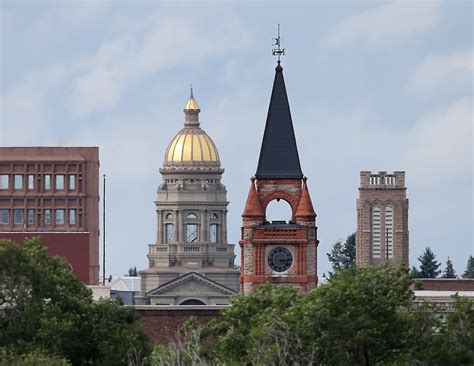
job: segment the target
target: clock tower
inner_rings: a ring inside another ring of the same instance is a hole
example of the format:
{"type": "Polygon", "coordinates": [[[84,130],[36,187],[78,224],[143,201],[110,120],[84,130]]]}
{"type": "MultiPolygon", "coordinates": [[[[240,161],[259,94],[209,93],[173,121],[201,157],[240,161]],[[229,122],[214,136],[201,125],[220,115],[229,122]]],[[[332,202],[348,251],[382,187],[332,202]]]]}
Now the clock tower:
{"type": "Polygon", "coordinates": [[[240,244],[241,250],[241,292],[251,294],[260,283],[269,283],[294,286],[306,292],[317,285],[317,230],[315,222],[316,214],[313,207],[308,188],[307,179],[302,173],[283,74],[283,68],[278,61],[260,154],[256,174],[251,179],[250,189],[243,214],[243,221],[240,244]],[[292,216],[289,221],[267,221],[266,208],[274,200],[284,200],[291,206],[292,216]]]}

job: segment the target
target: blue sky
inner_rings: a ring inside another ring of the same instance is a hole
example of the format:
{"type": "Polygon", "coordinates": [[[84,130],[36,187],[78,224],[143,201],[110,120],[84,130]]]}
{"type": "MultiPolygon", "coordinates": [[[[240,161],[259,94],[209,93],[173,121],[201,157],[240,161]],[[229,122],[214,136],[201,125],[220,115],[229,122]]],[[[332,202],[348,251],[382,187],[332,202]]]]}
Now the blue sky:
{"type": "Polygon", "coordinates": [[[458,273],[463,272],[469,255],[474,253],[473,222],[473,6],[471,1],[321,2],[108,2],[1,1],[1,98],[0,145],[100,146],[101,173],[108,176],[107,207],[108,273],[121,276],[130,267],[147,268],[147,249],[156,237],[155,199],[157,186],[162,182],[159,171],[167,145],[182,126],[184,117],[182,109],[188,97],[191,82],[201,109],[201,126],[213,139],[219,148],[230,203],[228,222],[229,242],[238,244],[242,213],[251,177],[255,172],[274,73],[275,59],[271,56],[272,40],[279,22],[287,54],[282,61],[303,172],[307,177],[319,224],[319,275],[330,270],[326,255],[334,242],[356,230],[356,203],[360,170],[405,170],[409,202],[410,264],[418,264],[417,258],[428,244],[443,264],[449,255],[458,273]]]}

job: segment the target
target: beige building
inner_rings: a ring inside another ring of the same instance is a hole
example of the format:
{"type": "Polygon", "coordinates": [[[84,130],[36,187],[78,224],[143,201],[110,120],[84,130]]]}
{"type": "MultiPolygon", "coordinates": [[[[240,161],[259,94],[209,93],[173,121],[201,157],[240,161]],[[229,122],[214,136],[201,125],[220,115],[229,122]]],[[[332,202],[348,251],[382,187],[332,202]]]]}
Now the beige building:
{"type": "Polygon", "coordinates": [[[141,280],[141,294],[136,299],[136,304],[157,304],[168,305],[191,304],[213,305],[229,303],[229,297],[239,291],[239,271],[234,268],[234,245],[227,242],[227,206],[226,189],[220,180],[224,171],[220,164],[218,151],[213,141],[200,127],[199,118],[200,109],[192,94],[184,108],[185,118],[184,127],[171,141],[166,151],[163,167],[159,170],[164,180],[158,187],[156,206],[157,218],[157,236],[155,244],[149,244],[149,268],[140,272],[141,280]]]}
{"type": "Polygon", "coordinates": [[[408,228],[408,201],[406,197],[405,172],[395,172],[389,175],[385,172],[373,173],[369,171],[361,171],[360,178],[359,198],[357,200],[357,223],[356,246],[356,262],[358,266],[365,266],[378,265],[386,261],[396,261],[400,260],[408,264],[409,233],[408,228]]]}
{"type": "Polygon", "coordinates": [[[99,147],[0,147],[0,239],[10,239],[22,243],[27,237],[40,236],[50,254],[61,256],[68,264],[77,277],[87,284],[96,285],[99,277],[99,147]]]}

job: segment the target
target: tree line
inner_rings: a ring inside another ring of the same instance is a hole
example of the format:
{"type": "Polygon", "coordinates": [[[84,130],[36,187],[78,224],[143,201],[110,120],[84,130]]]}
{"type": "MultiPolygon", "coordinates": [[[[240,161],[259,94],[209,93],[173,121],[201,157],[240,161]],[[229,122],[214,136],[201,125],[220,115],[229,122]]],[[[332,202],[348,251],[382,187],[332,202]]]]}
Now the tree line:
{"type": "Polygon", "coordinates": [[[152,344],[143,331],[138,315],[132,307],[124,307],[118,301],[104,300],[93,303],[90,291],[72,274],[63,260],[49,255],[38,239],[28,239],[22,246],[10,241],[0,241],[0,365],[30,366],[85,365],[372,365],[457,365],[474,363],[474,301],[457,296],[453,301],[454,311],[443,317],[433,316],[444,312],[435,305],[427,303],[414,307],[412,285],[413,279],[408,268],[402,266],[395,268],[387,265],[377,268],[358,268],[351,266],[335,270],[328,283],[305,294],[291,287],[262,285],[251,295],[236,295],[231,300],[232,306],[222,310],[219,317],[203,326],[198,325],[195,319],[190,319],[180,330],[175,341],[166,346],[152,344]]]}
{"type": "MultiPolygon", "coordinates": [[[[412,266],[410,273],[413,278],[436,278],[441,274],[441,278],[458,278],[452,262],[448,256],[443,272],[440,268],[442,264],[436,260],[436,256],[428,245],[418,259],[419,263],[419,268],[412,266]]],[[[333,246],[331,252],[327,254],[328,259],[331,264],[333,272],[329,272],[330,276],[334,272],[343,269],[349,268],[356,265],[356,234],[352,233],[347,238],[345,242],[338,240],[333,246]]],[[[474,258],[471,254],[467,261],[466,269],[462,275],[463,278],[474,278],[474,258]]]]}

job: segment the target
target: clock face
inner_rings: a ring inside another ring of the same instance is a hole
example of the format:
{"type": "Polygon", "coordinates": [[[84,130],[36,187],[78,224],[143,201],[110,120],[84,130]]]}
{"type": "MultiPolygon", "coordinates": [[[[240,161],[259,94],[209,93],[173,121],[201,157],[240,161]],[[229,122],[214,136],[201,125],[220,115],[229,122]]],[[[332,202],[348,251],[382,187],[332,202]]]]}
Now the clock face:
{"type": "Polygon", "coordinates": [[[291,267],[293,258],[292,259],[292,255],[288,249],[282,247],[278,247],[271,250],[268,256],[268,263],[272,270],[278,272],[283,272],[287,270],[291,267]]]}

